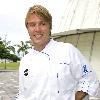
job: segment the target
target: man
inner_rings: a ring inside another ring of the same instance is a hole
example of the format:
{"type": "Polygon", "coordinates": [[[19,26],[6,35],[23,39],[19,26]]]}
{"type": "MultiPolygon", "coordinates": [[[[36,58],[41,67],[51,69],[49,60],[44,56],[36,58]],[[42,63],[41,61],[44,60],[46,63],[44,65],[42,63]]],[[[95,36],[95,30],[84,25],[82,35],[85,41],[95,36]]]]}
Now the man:
{"type": "Polygon", "coordinates": [[[20,63],[19,72],[19,95],[17,99],[18,100],[81,100],[85,98],[88,95],[96,96],[98,91],[97,90],[99,87],[99,83],[94,72],[85,59],[79,50],[78,50],[72,45],[68,43],[58,42],[57,42],[52,39],[50,39],[52,26],[52,17],[48,10],[42,6],[40,5],[34,5],[34,6],[30,8],[26,16],[25,23],[27,29],[31,40],[33,45],[32,49],[28,54],[23,57],[20,63]]]}

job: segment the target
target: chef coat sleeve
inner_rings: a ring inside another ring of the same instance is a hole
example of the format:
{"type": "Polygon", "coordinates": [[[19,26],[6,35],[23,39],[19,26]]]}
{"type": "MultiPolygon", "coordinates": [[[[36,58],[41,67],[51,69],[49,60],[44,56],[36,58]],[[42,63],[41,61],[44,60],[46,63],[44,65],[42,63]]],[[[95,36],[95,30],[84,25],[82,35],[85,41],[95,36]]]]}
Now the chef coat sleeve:
{"type": "Polygon", "coordinates": [[[100,85],[98,79],[97,79],[95,71],[93,70],[86,59],[77,48],[76,48],[72,45],[70,43],[70,51],[69,49],[70,55],[71,67],[71,71],[73,76],[77,83],[76,87],[76,91],[81,91],[82,89],[82,91],[87,93],[92,96],[96,96],[99,95],[100,87],[100,85]]]}

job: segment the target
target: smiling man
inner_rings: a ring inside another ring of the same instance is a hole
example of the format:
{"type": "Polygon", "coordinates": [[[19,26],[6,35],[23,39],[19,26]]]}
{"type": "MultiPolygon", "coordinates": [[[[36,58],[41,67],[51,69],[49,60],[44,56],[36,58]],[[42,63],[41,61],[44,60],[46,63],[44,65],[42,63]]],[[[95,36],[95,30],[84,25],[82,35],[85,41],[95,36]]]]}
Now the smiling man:
{"type": "Polygon", "coordinates": [[[27,27],[30,38],[32,41],[34,45],[34,49],[39,50],[37,51],[41,51],[43,48],[44,50],[44,48],[49,41],[50,41],[50,37],[52,24],[51,21],[52,23],[52,19],[51,15],[48,14],[46,9],[41,8],[43,7],[39,8],[38,7],[40,6],[34,6],[32,10],[32,8],[30,8],[30,12],[27,14],[26,21],[26,27],[27,27]]]}
{"type": "Polygon", "coordinates": [[[50,39],[52,26],[52,17],[48,10],[47,9],[40,5],[34,5],[34,6],[30,8],[26,16],[25,23],[27,29],[31,40],[33,45],[33,47],[31,51],[23,57],[20,63],[19,72],[19,95],[17,99],[18,100],[82,100],[88,95],[96,96],[98,92],[99,84],[99,83],[93,70],[88,63],[79,50],[72,45],[68,43],[59,42],[55,41],[52,39],[50,39]]]}

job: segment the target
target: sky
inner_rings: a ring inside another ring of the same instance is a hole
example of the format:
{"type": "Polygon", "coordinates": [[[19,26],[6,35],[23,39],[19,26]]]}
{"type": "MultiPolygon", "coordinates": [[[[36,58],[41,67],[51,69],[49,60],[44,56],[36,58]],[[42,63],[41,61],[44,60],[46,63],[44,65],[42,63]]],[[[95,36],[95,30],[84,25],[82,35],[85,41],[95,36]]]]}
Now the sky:
{"type": "Polygon", "coordinates": [[[53,26],[52,33],[58,33],[59,31],[59,27],[63,17],[65,8],[66,8],[66,0],[0,0],[0,36],[3,40],[5,37],[6,36],[7,41],[11,41],[13,43],[18,43],[20,41],[25,41],[29,40],[29,38],[25,25],[25,21],[24,23],[26,15],[26,14],[29,8],[30,7],[34,5],[35,4],[40,4],[46,7],[50,12],[53,18],[53,26]]]}

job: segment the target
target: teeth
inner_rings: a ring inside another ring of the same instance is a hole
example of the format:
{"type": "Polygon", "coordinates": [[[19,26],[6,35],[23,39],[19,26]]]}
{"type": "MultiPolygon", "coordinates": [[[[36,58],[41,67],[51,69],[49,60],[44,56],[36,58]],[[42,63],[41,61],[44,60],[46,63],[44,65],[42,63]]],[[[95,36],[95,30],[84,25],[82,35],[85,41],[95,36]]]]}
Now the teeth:
{"type": "Polygon", "coordinates": [[[35,35],[36,38],[40,38],[42,35],[38,34],[40,35],[35,35]]]}

